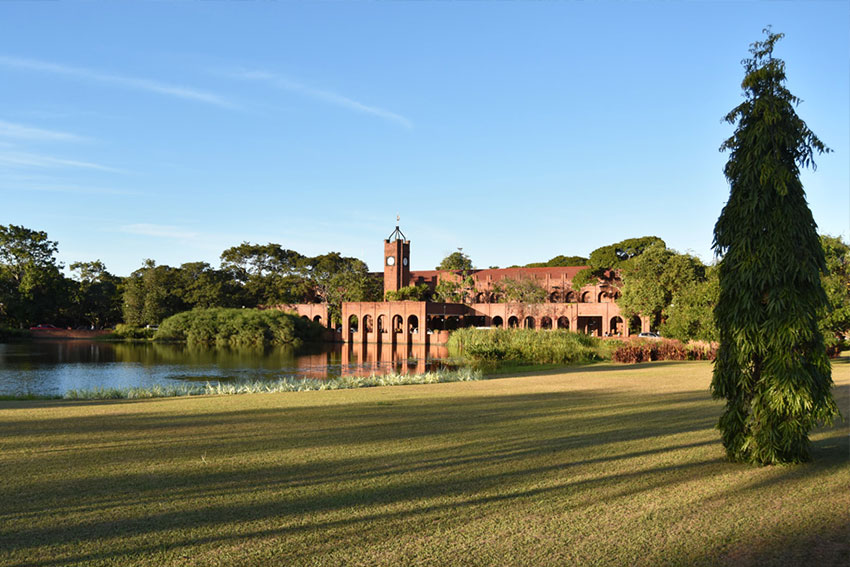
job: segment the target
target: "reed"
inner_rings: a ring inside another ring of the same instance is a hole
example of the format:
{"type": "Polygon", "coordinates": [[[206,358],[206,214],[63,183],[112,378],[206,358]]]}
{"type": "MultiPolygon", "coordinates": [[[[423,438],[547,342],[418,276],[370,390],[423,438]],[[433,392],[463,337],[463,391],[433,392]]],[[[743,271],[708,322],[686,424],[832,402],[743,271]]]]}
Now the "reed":
{"type": "Polygon", "coordinates": [[[70,390],[64,394],[64,398],[70,400],[138,399],[206,395],[231,395],[255,393],[268,393],[350,389],[381,386],[392,386],[481,380],[483,377],[480,371],[467,368],[455,370],[440,370],[418,374],[408,374],[392,373],[382,375],[358,376],[344,376],[336,378],[322,379],[302,378],[289,376],[269,381],[257,381],[223,382],[199,384],[159,385],[142,388],[97,388],[85,390],[70,390]]]}
{"type": "Polygon", "coordinates": [[[489,363],[505,361],[533,364],[580,364],[609,359],[612,347],[608,342],[589,335],[562,330],[504,329],[476,329],[468,328],[454,331],[449,338],[448,347],[453,356],[460,356],[474,363],[489,363]]]}

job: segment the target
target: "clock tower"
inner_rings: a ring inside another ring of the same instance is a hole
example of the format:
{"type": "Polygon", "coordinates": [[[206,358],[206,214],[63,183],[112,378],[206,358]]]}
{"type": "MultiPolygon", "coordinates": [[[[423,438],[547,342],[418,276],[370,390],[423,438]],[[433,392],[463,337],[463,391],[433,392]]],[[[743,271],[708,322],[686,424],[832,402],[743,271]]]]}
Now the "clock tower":
{"type": "Polygon", "coordinates": [[[389,291],[396,291],[410,284],[410,270],[409,261],[410,241],[407,240],[397,225],[393,233],[384,242],[384,294],[389,291]]]}

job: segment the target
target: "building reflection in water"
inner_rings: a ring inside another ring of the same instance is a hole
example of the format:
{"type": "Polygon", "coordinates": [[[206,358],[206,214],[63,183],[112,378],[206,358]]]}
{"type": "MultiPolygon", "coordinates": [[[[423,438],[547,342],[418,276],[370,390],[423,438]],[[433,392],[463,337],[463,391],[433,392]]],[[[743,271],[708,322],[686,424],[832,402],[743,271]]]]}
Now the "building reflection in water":
{"type": "Polygon", "coordinates": [[[387,374],[393,372],[404,374],[419,374],[444,368],[448,357],[447,348],[443,345],[405,344],[396,345],[375,343],[348,343],[341,345],[340,349],[312,354],[301,354],[297,360],[297,375],[305,377],[322,379],[331,376],[365,376],[387,374]]]}

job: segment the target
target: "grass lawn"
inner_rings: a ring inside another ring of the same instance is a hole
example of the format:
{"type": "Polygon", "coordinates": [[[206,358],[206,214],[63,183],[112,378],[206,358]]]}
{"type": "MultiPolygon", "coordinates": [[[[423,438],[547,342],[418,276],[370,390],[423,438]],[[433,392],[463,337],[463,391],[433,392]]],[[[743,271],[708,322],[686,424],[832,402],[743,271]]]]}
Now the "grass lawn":
{"type": "MultiPolygon", "coordinates": [[[[0,566],[105,565],[346,565],[847,565],[850,560],[850,448],[847,421],[812,433],[815,462],[805,466],[758,468],[727,463],[714,426],[722,405],[708,396],[711,363],[673,362],[625,366],[601,365],[486,381],[334,391],[121,401],[0,401],[0,566]]],[[[834,363],[835,392],[845,417],[850,413],[850,363],[845,358],[834,363]]]]}

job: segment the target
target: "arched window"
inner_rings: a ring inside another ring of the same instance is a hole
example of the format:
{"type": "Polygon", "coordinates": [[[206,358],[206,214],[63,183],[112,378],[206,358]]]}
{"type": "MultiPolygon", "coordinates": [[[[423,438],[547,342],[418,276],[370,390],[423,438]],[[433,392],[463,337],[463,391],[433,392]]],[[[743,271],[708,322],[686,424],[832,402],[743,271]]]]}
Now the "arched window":
{"type": "Polygon", "coordinates": [[[349,318],[349,328],[350,332],[354,333],[358,332],[358,319],[357,315],[352,314],[349,318]]]}
{"type": "Polygon", "coordinates": [[[500,328],[504,325],[502,317],[498,316],[496,316],[491,319],[491,326],[494,327],[500,328]]]}
{"type": "Polygon", "coordinates": [[[509,328],[517,328],[519,325],[519,321],[517,317],[515,316],[511,316],[508,320],[508,324],[509,328]]]}
{"type": "Polygon", "coordinates": [[[569,330],[570,326],[569,320],[567,317],[563,316],[558,318],[557,323],[557,328],[560,329],[564,329],[569,330]]]}
{"type": "Polygon", "coordinates": [[[410,315],[408,318],[408,332],[411,334],[417,334],[419,325],[418,317],[415,315],[410,315]]]}
{"type": "Polygon", "coordinates": [[[613,316],[610,321],[610,336],[621,336],[623,333],[623,322],[622,318],[618,316],[613,316]]]}
{"type": "Polygon", "coordinates": [[[530,329],[534,329],[535,327],[535,321],[533,317],[529,316],[524,319],[525,328],[530,329]]]}
{"type": "Polygon", "coordinates": [[[549,316],[544,316],[541,320],[540,325],[542,330],[543,329],[551,329],[552,327],[552,320],[549,316]]]}

